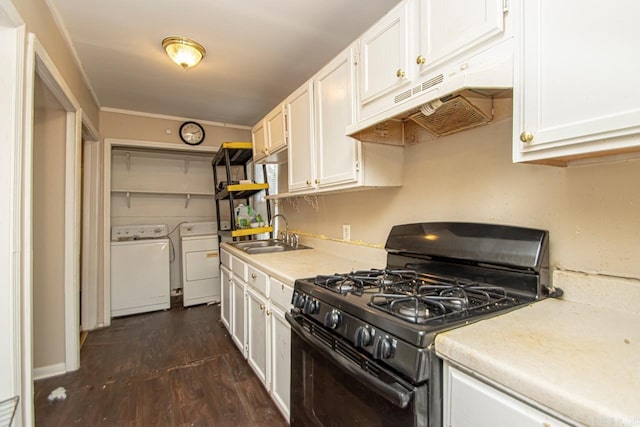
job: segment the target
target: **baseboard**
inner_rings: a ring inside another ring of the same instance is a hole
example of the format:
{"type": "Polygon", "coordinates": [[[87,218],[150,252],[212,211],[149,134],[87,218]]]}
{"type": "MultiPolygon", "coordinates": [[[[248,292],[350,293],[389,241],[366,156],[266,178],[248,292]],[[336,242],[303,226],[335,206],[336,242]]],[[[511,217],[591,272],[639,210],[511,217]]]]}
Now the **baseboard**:
{"type": "Polygon", "coordinates": [[[33,379],[38,380],[47,378],[59,375],[66,373],[65,363],[58,363],[56,364],[49,365],[33,369],[33,379]]]}

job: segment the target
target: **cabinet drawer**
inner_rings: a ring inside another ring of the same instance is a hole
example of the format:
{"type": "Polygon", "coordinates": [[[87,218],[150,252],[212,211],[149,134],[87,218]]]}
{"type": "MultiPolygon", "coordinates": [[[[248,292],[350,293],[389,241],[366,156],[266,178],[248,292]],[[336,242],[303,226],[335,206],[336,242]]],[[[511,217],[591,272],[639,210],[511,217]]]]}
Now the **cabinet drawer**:
{"type": "Polygon", "coordinates": [[[231,256],[231,268],[233,273],[235,277],[245,282],[247,281],[247,264],[243,261],[236,257],[231,256]]]}
{"type": "Polygon", "coordinates": [[[221,248],[220,253],[220,263],[229,269],[233,268],[232,267],[232,257],[228,252],[221,248]]]}
{"type": "Polygon", "coordinates": [[[267,275],[254,267],[248,264],[247,269],[247,284],[259,292],[266,297],[269,297],[268,290],[268,280],[267,275]]]}
{"type": "Polygon", "coordinates": [[[291,308],[291,304],[293,293],[293,288],[285,284],[274,278],[270,278],[270,288],[269,295],[271,299],[272,303],[287,311],[291,308]]]}

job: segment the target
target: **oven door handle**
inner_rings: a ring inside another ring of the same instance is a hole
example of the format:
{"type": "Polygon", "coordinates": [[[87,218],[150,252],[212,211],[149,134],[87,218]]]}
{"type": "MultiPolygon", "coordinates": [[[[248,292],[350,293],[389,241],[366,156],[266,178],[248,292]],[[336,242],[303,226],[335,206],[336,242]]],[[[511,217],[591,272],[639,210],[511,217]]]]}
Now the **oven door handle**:
{"type": "Polygon", "coordinates": [[[323,343],[305,330],[295,319],[301,315],[293,315],[288,312],[284,315],[295,333],[314,349],[326,356],[343,369],[367,385],[372,387],[377,393],[396,406],[403,409],[408,406],[414,394],[412,390],[407,390],[404,386],[397,382],[393,384],[389,384],[369,373],[356,364],[340,356],[335,352],[330,349],[323,343]]]}

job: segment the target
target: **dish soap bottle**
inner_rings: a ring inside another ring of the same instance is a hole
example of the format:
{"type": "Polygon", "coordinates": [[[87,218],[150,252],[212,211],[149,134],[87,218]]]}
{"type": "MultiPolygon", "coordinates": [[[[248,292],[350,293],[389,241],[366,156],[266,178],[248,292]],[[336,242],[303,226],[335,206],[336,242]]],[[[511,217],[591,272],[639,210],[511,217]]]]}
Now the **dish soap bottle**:
{"type": "Polygon", "coordinates": [[[235,212],[236,228],[249,228],[251,220],[250,212],[251,208],[242,204],[241,204],[236,208],[235,212]]]}

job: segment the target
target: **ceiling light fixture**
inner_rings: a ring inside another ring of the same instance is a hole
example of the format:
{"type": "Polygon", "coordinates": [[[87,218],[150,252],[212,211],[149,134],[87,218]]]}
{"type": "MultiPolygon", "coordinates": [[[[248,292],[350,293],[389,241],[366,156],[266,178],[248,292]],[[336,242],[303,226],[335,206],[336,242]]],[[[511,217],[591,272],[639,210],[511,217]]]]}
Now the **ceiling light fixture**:
{"type": "Polygon", "coordinates": [[[172,36],[166,38],[162,41],[162,45],[169,57],[177,64],[186,70],[195,66],[203,59],[206,53],[206,49],[199,43],[191,39],[179,36],[172,36]]]}

